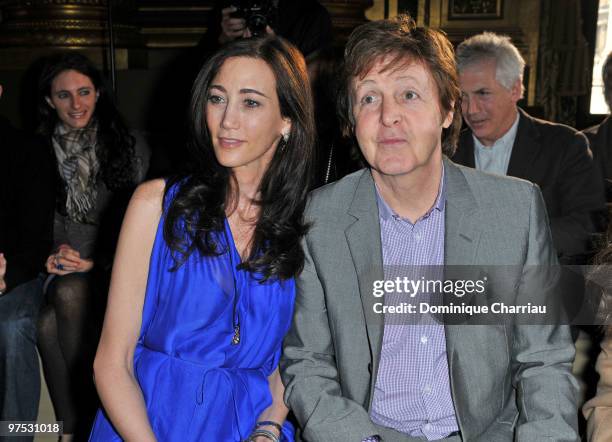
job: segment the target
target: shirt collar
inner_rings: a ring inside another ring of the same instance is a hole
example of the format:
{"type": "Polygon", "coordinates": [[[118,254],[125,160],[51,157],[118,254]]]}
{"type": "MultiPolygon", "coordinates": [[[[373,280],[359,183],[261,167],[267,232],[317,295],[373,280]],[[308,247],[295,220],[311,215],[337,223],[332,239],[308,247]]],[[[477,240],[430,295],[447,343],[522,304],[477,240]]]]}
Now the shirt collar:
{"type": "Polygon", "coordinates": [[[518,110],[517,111],[515,120],[513,124],[507,132],[501,137],[495,141],[493,145],[489,147],[483,145],[477,137],[472,133],[475,148],[482,150],[490,151],[499,146],[509,148],[513,146],[517,131],[520,117],[518,110]]]}
{"type": "MultiPolygon", "coordinates": [[[[428,217],[434,209],[440,212],[444,210],[446,199],[446,185],[444,164],[442,162],[442,172],[438,192],[435,203],[429,211],[418,220],[420,220],[428,217]]],[[[392,217],[396,219],[401,219],[401,217],[392,210],[384,200],[376,184],[375,184],[377,203],[380,218],[386,221],[392,217]]]]}

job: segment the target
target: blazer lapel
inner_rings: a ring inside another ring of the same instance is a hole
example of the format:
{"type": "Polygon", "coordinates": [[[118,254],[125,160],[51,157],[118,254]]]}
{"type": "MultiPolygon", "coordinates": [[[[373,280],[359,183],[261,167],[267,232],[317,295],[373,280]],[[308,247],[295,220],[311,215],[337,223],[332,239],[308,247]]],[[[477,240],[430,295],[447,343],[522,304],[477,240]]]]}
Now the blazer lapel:
{"type": "Polygon", "coordinates": [[[539,136],[539,132],[534,126],[532,122],[532,118],[518,107],[519,115],[519,123],[506,175],[526,179],[532,181],[530,172],[536,156],[540,149],[540,145],[537,140],[539,136]]]}
{"type": "Polygon", "coordinates": [[[469,265],[474,262],[481,230],[477,219],[478,203],[469,187],[466,179],[458,167],[446,157],[444,161],[446,180],[445,237],[445,265],[469,265]]]}
{"type": "MultiPolygon", "coordinates": [[[[444,279],[453,279],[453,266],[466,266],[475,264],[481,233],[478,217],[479,206],[473,194],[468,185],[465,177],[458,167],[449,160],[445,159],[445,173],[447,181],[446,192],[447,196],[445,212],[445,265],[450,267],[445,268],[444,279]]],[[[464,326],[445,324],[446,343],[452,395],[454,399],[458,419],[461,427],[461,415],[457,406],[460,402],[462,395],[468,393],[457,390],[456,377],[465,371],[455,365],[455,353],[462,353],[461,346],[466,342],[463,338],[464,326]]],[[[458,273],[464,277],[466,273],[458,273]]]]}
{"type": "Polygon", "coordinates": [[[597,161],[601,166],[606,184],[606,190],[610,187],[609,182],[612,175],[612,165],[610,164],[609,143],[612,143],[612,123],[609,115],[600,125],[599,129],[596,135],[596,141],[591,147],[592,154],[598,156],[597,161]],[[600,151],[595,152],[595,148],[600,151]]]}
{"type": "Polygon", "coordinates": [[[372,294],[373,280],[384,280],[382,261],[382,249],[380,235],[380,227],[374,183],[370,172],[365,170],[358,183],[354,198],[347,213],[355,220],[344,230],[358,279],[359,290],[363,309],[371,355],[372,362],[369,400],[371,401],[373,388],[375,383],[380,355],[384,325],[384,317],[380,314],[376,314],[373,310],[374,299],[372,294]]]}

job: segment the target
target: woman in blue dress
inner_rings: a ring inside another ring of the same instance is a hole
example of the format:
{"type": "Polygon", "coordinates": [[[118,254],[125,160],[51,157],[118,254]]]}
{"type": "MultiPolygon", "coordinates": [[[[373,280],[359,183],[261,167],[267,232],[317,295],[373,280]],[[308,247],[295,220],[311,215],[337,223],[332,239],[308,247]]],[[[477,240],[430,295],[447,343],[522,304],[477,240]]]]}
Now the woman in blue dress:
{"type": "Polygon", "coordinates": [[[191,173],[177,178],[147,182],[137,188],[125,217],[116,254],[104,326],[94,366],[96,385],[104,408],[98,414],[89,440],[188,441],[293,441],[293,429],[285,420],[287,414],[278,367],[282,341],[291,324],[294,298],[294,278],[302,269],[304,257],[300,242],[306,230],[303,217],[314,138],[312,106],[304,59],[294,47],[273,35],[262,39],[239,40],[221,49],[203,66],[193,87],[191,104],[192,152],[191,173]]]}

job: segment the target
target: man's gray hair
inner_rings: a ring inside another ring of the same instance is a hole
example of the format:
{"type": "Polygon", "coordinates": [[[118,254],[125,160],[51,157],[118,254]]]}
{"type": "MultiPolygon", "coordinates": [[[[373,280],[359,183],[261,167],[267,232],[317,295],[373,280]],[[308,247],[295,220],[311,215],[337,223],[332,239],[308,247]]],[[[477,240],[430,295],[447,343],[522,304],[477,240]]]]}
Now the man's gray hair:
{"type": "Polygon", "coordinates": [[[602,76],[605,100],[607,104],[609,109],[612,110],[612,51],[607,56],[602,67],[602,76]]]}
{"type": "Polygon", "coordinates": [[[525,62],[522,56],[516,47],[512,43],[510,37],[489,32],[484,33],[473,36],[464,41],[457,47],[456,54],[457,63],[459,72],[472,64],[488,60],[494,60],[496,63],[496,80],[509,91],[517,80],[521,82],[521,95],[523,92],[523,85],[522,85],[525,62]]]}

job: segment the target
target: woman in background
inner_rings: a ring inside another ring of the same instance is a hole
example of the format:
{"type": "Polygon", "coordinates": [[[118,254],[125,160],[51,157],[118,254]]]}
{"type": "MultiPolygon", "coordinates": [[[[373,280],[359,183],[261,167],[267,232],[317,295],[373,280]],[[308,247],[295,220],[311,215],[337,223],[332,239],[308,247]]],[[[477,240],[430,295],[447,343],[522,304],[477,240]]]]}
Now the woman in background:
{"type": "Polygon", "coordinates": [[[604,335],[601,344],[601,350],[596,363],[596,369],[600,377],[595,397],[589,400],[583,407],[583,413],[587,421],[587,437],[589,442],[612,442],[612,264],[612,243],[607,248],[600,252],[596,259],[596,265],[593,271],[589,276],[589,285],[594,289],[595,297],[599,298],[598,323],[603,324],[604,335]]]}
{"type": "Polygon", "coordinates": [[[56,204],[53,233],[55,247],[45,263],[49,276],[46,285],[46,303],[40,314],[38,326],[38,343],[46,380],[57,419],[64,422],[62,440],[70,440],[91,425],[96,399],[90,375],[99,322],[105,303],[105,289],[108,285],[109,272],[121,218],[132,190],[144,177],[148,160],[146,149],[142,142],[138,143],[123,122],[99,72],[87,58],[77,53],[65,53],[50,58],[43,68],[39,81],[40,104],[39,109],[39,132],[47,139],[56,159],[56,204]]]}
{"type": "Polygon", "coordinates": [[[303,219],[315,132],[311,97],[304,59],[296,48],[277,37],[233,41],[210,58],[199,73],[192,90],[191,111],[193,169],[187,174],[173,179],[148,182],[138,188],[127,211],[115,261],[103,331],[94,366],[96,385],[105,410],[97,415],[90,441],[136,440],[141,441],[293,441],[293,428],[284,421],[287,414],[278,367],[283,337],[290,327],[295,293],[294,278],[303,268],[304,254],[300,242],[307,229],[303,219]]]}

